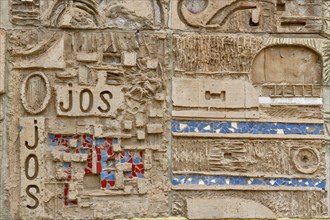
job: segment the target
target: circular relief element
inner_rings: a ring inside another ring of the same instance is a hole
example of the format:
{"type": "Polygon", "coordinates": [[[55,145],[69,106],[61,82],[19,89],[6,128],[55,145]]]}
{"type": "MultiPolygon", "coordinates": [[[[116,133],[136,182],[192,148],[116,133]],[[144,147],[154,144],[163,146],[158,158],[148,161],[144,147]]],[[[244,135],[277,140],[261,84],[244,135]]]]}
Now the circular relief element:
{"type": "Polygon", "coordinates": [[[196,14],[202,12],[206,8],[208,4],[208,0],[184,0],[184,5],[187,9],[190,12],[196,14]]]}
{"type": "Polygon", "coordinates": [[[306,148],[301,148],[294,153],[293,160],[296,167],[300,172],[308,174],[314,173],[318,168],[319,167],[320,159],[319,153],[316,149],[306,148]]]}
{"type": "Polygon", "coordinates": [[[35,72],[28,75],[28,76],[24,78],[21,89],[21,97],[22,103],[26,111],[32,114],[37,114],[41,112],[45,109],[49,102],[51,94],[51,91],[50,84],[47,77],[46,77],[44,73],[40,72],[35,72]]]}

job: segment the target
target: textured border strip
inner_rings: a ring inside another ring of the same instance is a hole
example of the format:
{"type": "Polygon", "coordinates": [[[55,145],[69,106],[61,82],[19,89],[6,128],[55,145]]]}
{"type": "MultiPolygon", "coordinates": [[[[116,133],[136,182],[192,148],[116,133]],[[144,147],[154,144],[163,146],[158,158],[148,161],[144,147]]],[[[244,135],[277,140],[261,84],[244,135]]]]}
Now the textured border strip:
{"type": "Polygon", "coordinates": [[[279,104],[298,105],[322,105],[323,103],[323,102],[322,98],[279,98],[263,97],[259,97],[259,103],[262,104],[279,104]]]}
{"type": "Polygon", "coordinates": [[[296,123],[288,123],[266,122],[227,122],[205,121],[184,121],[172,120],[172,133],[202,133],[225,134],[234,134],[271,135],[324,135],[324,129],[323,124],[304,123],[300,124],[296,123]]]}
{"type": "Polygon", "coordinates": [[[325,190],[325,180],[319,179],[295,178],[260,178],[252,177],[230,176],[216,176],[194,175],[174,175],[172,178],[172,186],[188,185],[211,186],[265,186],[273,188],[282,187],[293,187],[291,188],[297,187],[302,188],[300,187],[306,188],[310,190],[318,189],[325,190]]]}
{"type": "Polygon", "coordinates": [[[279,135],[251,134],[236,134],[234,133],[230,134],[210,133],[172,133],[173,136],[178,137],[184,137],[205,138],[216,138],[237,139],[281,139],[308,140],[324,140],[326,136],[322,135],[279,135]]]}

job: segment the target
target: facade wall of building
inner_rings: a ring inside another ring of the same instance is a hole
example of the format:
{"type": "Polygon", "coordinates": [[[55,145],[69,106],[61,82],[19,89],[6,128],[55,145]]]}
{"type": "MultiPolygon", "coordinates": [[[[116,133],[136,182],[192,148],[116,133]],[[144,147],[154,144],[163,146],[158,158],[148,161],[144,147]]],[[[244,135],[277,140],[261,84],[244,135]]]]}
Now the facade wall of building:
{"type": "Polygon", "coordinates": [[[104,219],[133,218],[166,218],[170,216],[179,216],[190,219],[252,218],[325,218],[329,217],[330,100],[330,1],[313,0],[67,0],[0,0],[0,135],[1,144],[0,207],[2,219],[104,219]]]}

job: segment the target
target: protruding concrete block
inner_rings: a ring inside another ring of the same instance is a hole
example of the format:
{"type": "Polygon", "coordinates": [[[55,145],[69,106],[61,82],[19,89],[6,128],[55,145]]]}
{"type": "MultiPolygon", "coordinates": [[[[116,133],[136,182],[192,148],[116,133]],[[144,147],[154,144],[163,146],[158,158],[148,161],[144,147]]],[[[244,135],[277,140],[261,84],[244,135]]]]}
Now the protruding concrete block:
{"type": "Polygon", "coordinates": [[[135,52],[123,52],[122,57],[122,61],[124,66],[134,66],[136,65],[137,53],[135,52]]]}
{"type": "Polygon", "coordinates": [[[147,124],[146,129],[147,127],[147,133],[150,134],[158,134],[163,132],[163,125],[161,124],[147,124]]]}

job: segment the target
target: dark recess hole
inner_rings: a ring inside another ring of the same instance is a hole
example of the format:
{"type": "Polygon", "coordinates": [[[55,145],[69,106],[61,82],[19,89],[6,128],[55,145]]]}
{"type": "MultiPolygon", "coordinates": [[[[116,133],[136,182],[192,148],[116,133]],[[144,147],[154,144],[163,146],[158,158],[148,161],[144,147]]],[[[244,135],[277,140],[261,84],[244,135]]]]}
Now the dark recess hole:
{"type": "Polygon", "coordinates": [[[285,21],[287,22],[281,22],[281,26],[305,26],[306,24],[306,22],[300,21],[291,21],[293,22],[289,21],[285,21]]]}
{"type": "Polygon", "coordinates": [[[278,3],[277,6],[277,11],[285,11],[285,3],[278,3]]]}
{"type": "Polygon", "coordinates": [[[309,160],[310,159],[306,156],[303,156],[302,158],[302,162],[307,163],[309,160]]]}
{"type": "Polygon", "coordinates": [[[259,26],[259,22],[256,22],[258,23],[253,22],[252,18],[250,18],[249,23],[250,26],[259,26]]]}
{"type": "Polygon", "coordinates": [[[232,157],[232,153],[224,153],[224,158],[227,159],[231,159],[232,157]]]}

